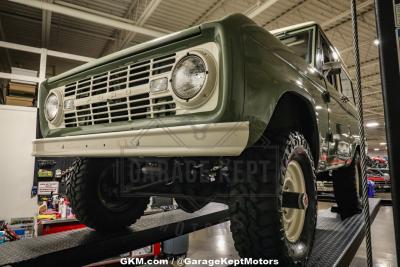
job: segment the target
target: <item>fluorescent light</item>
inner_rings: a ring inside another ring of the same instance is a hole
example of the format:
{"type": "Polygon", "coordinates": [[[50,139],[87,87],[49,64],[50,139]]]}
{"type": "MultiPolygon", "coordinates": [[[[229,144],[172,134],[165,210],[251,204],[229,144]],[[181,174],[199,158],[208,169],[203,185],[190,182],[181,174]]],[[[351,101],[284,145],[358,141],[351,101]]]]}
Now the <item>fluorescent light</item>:
{"type": "Polygon", "coordinates": [[[381,144],[380,142],[380,146],[386,146],[388,144],[386,142],[382,142],[381,144]]]}
{"type": "Polygon", "coordinates": [[[322,108],[323,107],[318,105],[316,106],[315,107],[316,110],[321,110],[322,108]]]}
{"type": "Polygon", "coordinates": [[[380,40],[379,39],[375,39],[373,42],[375,46],[379,46],[380,42],[380,40]]]}
{"type": "Polygon", "coordinates": [[[374,151],[379,151],[380,149],[379,148],[375,148],[374,151]]]}
{"type": "Polygon", "coordinates": [[[380,125],[378,124],[380,123],[374,122],[369,122],[364,125],[369,128],[374,128],[380,125]]]}

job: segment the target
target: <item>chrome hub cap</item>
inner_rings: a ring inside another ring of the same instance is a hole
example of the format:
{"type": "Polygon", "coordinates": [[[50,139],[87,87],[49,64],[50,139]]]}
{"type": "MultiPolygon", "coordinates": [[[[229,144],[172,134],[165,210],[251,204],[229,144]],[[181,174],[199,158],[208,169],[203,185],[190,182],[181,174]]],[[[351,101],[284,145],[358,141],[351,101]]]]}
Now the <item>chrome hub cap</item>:
{"type": "MultiPolygon", "coordinates": [[[[301,166],[297,161],[294,160],[289,162],[284,178],[283,191],[287,192],[302,193],[304,194],[302,201],[306,209],[308,205],[308,197],[306,193],[306,188],[305,184],[304,175],[301,166]]],[[[304,225],[305,218],[305,214],[306,210],[304,209],[283,208],[283,217],[284,229],[286,237],[290,242],[296,242],[299,238],[302,232],[304,225]]]]}

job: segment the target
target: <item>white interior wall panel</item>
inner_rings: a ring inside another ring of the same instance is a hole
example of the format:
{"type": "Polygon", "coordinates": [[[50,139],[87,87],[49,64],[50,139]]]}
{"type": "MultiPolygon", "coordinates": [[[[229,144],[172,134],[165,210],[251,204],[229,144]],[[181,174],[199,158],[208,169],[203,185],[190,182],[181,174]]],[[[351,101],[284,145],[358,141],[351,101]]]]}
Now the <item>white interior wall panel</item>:
{"type": "Polygon", "coordinates": [[[37,210],[36,197],[31,198],[31,188],[33,183],[34,163],[34,157],[31,156],[32,145],[32,141],[35,137],[36,131],[36,108],[22,107],[4,105],[0,105],[0,123],[1,127],[0,134],[0,204],[0,220],[9,220],[10,218],[34,216],[37,210]]]}

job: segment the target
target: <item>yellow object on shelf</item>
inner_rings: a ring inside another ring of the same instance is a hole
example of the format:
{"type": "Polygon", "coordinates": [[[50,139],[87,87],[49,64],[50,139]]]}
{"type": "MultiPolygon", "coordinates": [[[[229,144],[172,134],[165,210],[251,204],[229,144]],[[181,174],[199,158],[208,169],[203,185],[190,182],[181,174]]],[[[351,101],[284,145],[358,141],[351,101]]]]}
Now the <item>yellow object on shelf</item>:
{"type": "Polygon", "coordinates": [[[51,220],[55,220],[56,218],[56,214],[41,214],[37,216],[37,220],[45,220],[43,219],[51,220]]]}

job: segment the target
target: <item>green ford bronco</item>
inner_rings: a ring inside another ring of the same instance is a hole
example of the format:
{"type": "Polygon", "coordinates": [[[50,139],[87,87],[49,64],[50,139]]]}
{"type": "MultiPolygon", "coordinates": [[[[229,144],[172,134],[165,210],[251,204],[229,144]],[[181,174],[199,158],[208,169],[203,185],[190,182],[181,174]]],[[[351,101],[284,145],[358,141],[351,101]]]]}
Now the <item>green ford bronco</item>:
{"type": "Polygon", "coordinates": [[[41,85],[39,97],[41,138],[33,141],[33,155],[43,157],[76,157],[68,183],[67,191],[74,213],[81,222],[100,231],[110,231],[130,225],[143,215],[151,196],[173,196],[180,208],[187,212],[195,212],[211,201],[226,203],[230,208],[231,231],[240,257],[274,259],[287,266],[304,264],[311,250],[317,219],[316,177],[330,177],[333,181],[335,195],[342,218],[360,212],[359,195],[359,181],[360,167],[358,125],[352,82],[341,61],[339,54],[316,23],[307,23],[269,32],[243,15],[235,14],[218,21],[206,23],[129,48],[93,61],[45,81],[41,85]]]}

